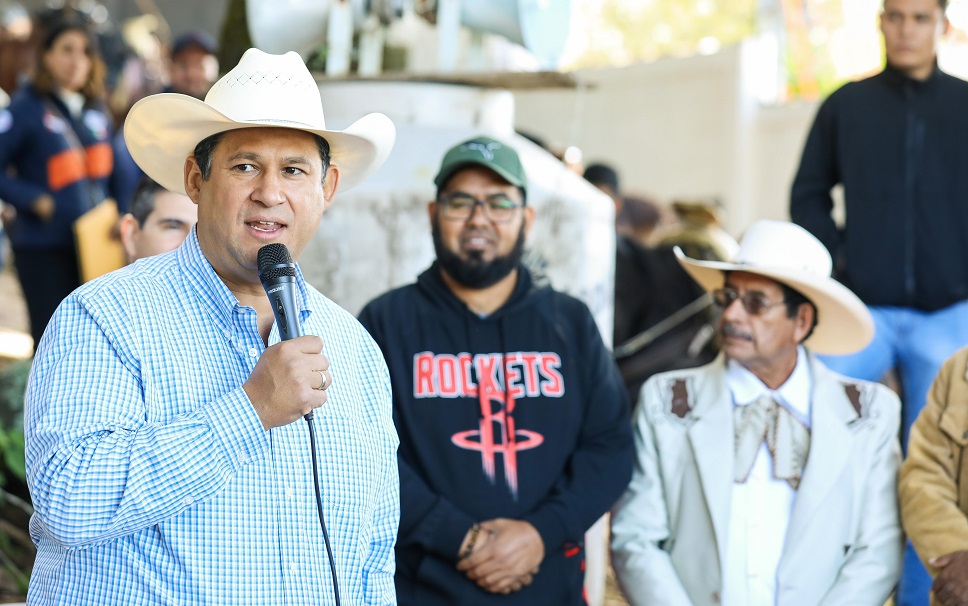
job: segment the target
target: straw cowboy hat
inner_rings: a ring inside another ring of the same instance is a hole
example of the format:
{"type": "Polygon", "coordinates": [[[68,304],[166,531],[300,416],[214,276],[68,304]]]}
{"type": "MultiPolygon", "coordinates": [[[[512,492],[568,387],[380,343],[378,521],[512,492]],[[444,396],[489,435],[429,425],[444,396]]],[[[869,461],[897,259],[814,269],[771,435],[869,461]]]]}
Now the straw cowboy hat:
{"type": "Polygon", "coordinates": [[[790,222],[762,220],[751,225],[741,240],[739,250],[730,261],[701,261],[686,257],[678,247],[675,252],[681,265],[705,290],[711,291],[724,286],[724,272],[744,272],[764,276],[798,291],[817,307],[817,326],[805,344],[814,352],[828,354],[848,354],[864,348],[874,336],[874,325],[872,317],[866,306],[849,290],[831,277],[832,265],[830,254],[821,242],[801,227],[790,222]]]}
{"type": "Polygon", "coordinates": [[[381,165],[390,153],[395,139],[395,127],[388,117],[379,113],[368,114],[343,131],[327,130],[318,86],[298,54],[271,55],[256,49],[249,49],[234,68],[216,82],[203,101],[182,94],[164,93],[147,96],[132,107],[125,122],[124,134],[129,152],[146,174],[169,190],[184,194],[184,164],[198,143],[216,133],[251,127],[278,127],[302,130],[322,136],[330,145],[332,162],[340,171],[340,190],[344,191],[358,184],[381,165]]]}

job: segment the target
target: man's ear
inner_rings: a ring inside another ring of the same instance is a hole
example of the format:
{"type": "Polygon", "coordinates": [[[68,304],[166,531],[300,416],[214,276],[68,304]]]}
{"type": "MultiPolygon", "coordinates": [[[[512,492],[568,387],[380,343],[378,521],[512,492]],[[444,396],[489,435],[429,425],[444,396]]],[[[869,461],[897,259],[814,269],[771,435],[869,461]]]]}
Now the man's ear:
{"type": "Polygon", "coordinates": [[[189,198],[197,205],[198,203],[200,188],[203,180],[201,172],[194,156],[190,156],[185,160],[184,171],[184,187],[189,198]]]}
{"type": "Polygon", "coordinates": [[[128,263],[134,262],[136,255],[135,237],[140,229],[140,227],[134,216],[130,213],[126,213],[120,220],[119,225],[119,236],[126,254],[128,263]]]}
{"type": "Polygon", "coordinates": [[[329,208],[334,199],[336,193],[338,189],[339,179],[339,170],[337,165],[330,164],[327,170],[323,183],[324,205],[324,210],[329,208]]]}
{"type": "Polygon", "coordinates": [[[534,209],[531,205],[527,205],[523,207],[524,217],[524,223],[525,235],[526,237],[530,234],[536,214],[534,209]]]}
{"type": "Polygon", "coordinates": [[[814,306],[809,303],[801,303],[797,310],[797,314],[795,318],[795,331],[794,336],[797,343],[802,343],[809,333],[814,324],[816,312],[814,306]]]}

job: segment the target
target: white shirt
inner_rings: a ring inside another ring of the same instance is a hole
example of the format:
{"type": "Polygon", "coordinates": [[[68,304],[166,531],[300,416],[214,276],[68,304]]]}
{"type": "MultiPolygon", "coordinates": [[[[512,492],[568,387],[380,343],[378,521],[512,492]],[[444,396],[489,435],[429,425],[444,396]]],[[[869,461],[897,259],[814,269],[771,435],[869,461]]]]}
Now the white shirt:
{"type": "Polygon", "coordinates": [[[62,89],[57,92],[58,96],[68,109],[72,117],[76,118],[80,116],[84,107],[86,101],[84,95],[78,92],[62,89]]]}
{"type": "MultiPolygon", "coordinates": [[[[726,554],[726,560],[723,564],[723,581],[722,602],[723,606],[773,606],[776,602],[776,576],[793,508],[796,492],[786,481],[773,479],[771,456],[764,441],[761,445],[747,482],[733,484],[726,554]]],[[[809,429],[812,380],[804,349],[799,347],[795,369],[789,379],[778,390],[771,390],[748,370],[735,361],[727,361],[726,381],[736,406],[749,405],[766,394],[792,412],[809,429]]]]}

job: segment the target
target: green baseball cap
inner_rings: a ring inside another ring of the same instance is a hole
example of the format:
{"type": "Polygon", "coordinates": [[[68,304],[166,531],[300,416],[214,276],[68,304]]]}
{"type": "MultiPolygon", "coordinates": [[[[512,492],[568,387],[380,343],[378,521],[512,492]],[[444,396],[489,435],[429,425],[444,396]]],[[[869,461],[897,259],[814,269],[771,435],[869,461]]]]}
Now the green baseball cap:
{"type": "Polygon", "coordinates": [[[527,190],[527,179],[519,157],[515,150],[501,142],[489,137],[480,136],[456,145],[446,152],[434,182],[439,189],[459,170],[468,165],[480,165],[492,170],[512,185],[527,190]]]}

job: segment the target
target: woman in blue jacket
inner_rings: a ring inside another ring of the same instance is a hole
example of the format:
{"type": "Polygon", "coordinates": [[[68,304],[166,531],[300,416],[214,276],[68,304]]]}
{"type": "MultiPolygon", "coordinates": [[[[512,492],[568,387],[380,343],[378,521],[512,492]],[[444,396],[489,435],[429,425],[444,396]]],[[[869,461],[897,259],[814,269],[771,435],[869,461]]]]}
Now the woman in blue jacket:
{"type": "Polygon", "coordinates": [[[35,347],[59,302],[79,285],[78,266],[72,224],[82,214],[104,199],[112,170],[111,121],[102,101],[104,90],[104,65],[99,57],[94,36],[83,21],[64,19],[50,24],[38,49],[35,74],[13,97],[9,106],[0,112],[0,198],[14,206],[17,215],[8,231],[14,258],[27,305],[35,347]]]}

